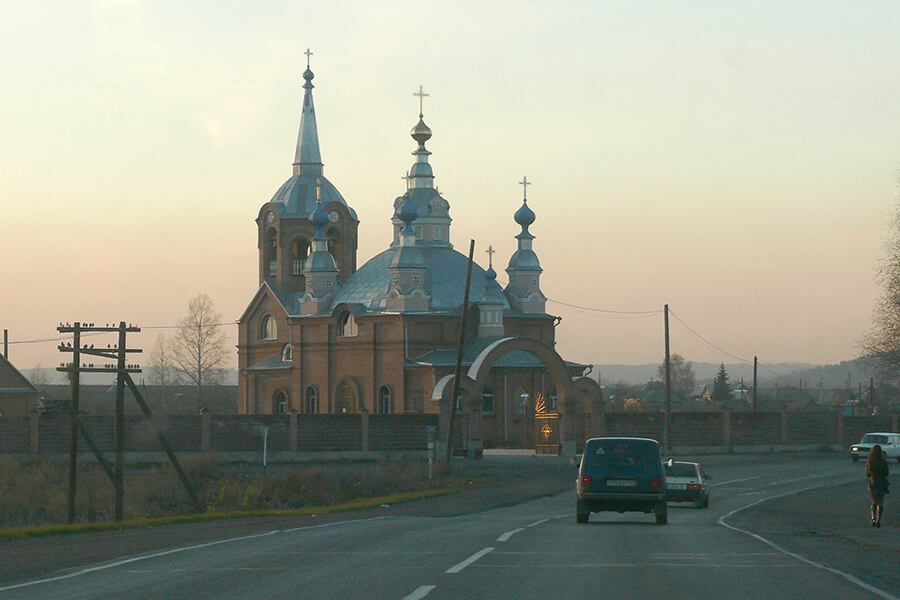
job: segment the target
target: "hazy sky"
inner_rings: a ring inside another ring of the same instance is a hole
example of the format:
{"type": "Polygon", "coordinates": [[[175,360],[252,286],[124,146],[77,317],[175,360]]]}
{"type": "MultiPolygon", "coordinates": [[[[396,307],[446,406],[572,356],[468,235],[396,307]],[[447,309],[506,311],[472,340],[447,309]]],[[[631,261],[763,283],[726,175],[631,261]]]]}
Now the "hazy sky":
{"type": "Polygon", "coordinates": [[[55,342],[20,343],[55,338],[59,321],[130,322],[146,329],[132,340],[148,353],[157,335],[184,315],[190,297],[207,292],[227,322],[239,318],[258,286],[255,216],[290,174],[298,128],[306,47],[311,47],[320,145],[326,174],[360,216],[360,265],[390,243],[392,200],[406,189],[401,177],[414,161],[409,131],[418,118],[417,86],[425,86],[425,120],[435,134],[428,144],[437,184],[451,205],[453,243],[462,253],[474,237],[477,260],[486,267],[485,248],[493,244],[501,281],[519,229],[511,218],[521,203],[523,174],[534,183],[528,190],[549,312],[562,316],[556,345],[565,358],[590,363],[653,363],[663,359],[663,305],[672,309],[671,348],[689,360],[732,363],[739,358],[829,363],[853,358],[878,294],[873,270],[897,196],[896,175],[900,149],[900,2],[757,2],[445,1],[222,2],[114,0],[44,2],[14,0],[0,5],[0,328],[10,329],[10,360],[23,369],[62,361],[55,342]]]}

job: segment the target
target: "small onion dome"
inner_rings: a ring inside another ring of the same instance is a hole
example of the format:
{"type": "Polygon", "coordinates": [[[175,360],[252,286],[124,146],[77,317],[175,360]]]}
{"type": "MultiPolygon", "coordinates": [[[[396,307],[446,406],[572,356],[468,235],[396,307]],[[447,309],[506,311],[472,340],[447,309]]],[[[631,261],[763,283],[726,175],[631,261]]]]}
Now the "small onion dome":
{"type": "Polygon", "coordinates": [[[419,120],[410,133],[413,139],[422,146],[428,140],[432,137],[432,132],[429,127],[425,124],[421,114],[419,120]]]}
{"type": "Polygon", "coordinates": [[[419,215],[416,207],[411,201],[409,196],[407,195],[397,214],[398,219],[403,222],[407,229],[411,223],[417,219],[419,215]]]}
{"type": "Polygon", "coordinates": [[[328,224],[329,220],[327,213],[322,207],[321,202],[317,202],[316,209],[310,214],[309,219],[310,223],[318,229],[320,230],[328,224]]]}
{"type": "Polygon", "coordinates": [[[514,215],[515,222],[526,229],[535,221],[536,217],[534,212],[527,206],[527,201],[523,200],[523,205],[518,209],[514,215]]]}
{"type": "Polygon", "coordinates": [[[302,76],[307,82],[311,82],[311,81],[314,77],[314,75],[312,71],[311,71],[309,67],[307,67],[302,76]]]}
{"type": "Polygon", "coordinates": [[[489,267],[485,273],[485,277],[488,282],[491,282],[496,280],[497,274],[494,269],[490,265],[489,267]]]}

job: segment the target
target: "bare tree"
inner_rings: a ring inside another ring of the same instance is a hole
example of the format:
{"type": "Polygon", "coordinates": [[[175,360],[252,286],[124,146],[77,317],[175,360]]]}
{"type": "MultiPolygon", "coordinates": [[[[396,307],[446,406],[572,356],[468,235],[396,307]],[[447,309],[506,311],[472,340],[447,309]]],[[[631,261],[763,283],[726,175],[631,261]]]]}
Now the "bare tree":
{"type": "Polygon", "coordinates": [[[50,378],[46,370],[39,363],[31,370],[29,380],[35,387],[42,391],[44,387],[50,384],[50,378]]]}
{"type": "Polygon", "coordinates": [[[169,398],[170,387],[176,382],[176,377],[172,346],[174,342],[167,340],[164,333],[160,333],[157,337],[156,341],[150,353],[150,366],[148,370],[148,378],[151,384],[160,387],[162,392],[164,402],[167,402],[169,398]]]}
{"type": "MultiPolygon", "coordinates": [[[[900,198],[890,217],[889,231],[883,243],[883,253],[877,262],[876,280],[883,290],[874,307],[871,330],[864,335],[858,346],[880,379],[887,381],[895,381],[900,378],[900,198]]],[[[897,185],[900,190],[900,170],[897,174],[897,185]]]]}
{"type": "MultiPolygon", "coordinates": [[[[685,399],[689,397],[693,391],[695,386],[695,375],[692,368],[692,363],[686,361],[680,354],[672,354],[670,357],[670,372],[671,378],[672,394],[678,398],[685,399]]],[[[658,376],[661,381],[665,381],[665,361],[658,367],[658,376]]]]}
{"type": "Polygon", "coordinates": [[[201,293],[190,300],[188,314],[178,324],[179,328],[171,344],[171,359],[177,373],[184,380],[196,386],[198,409],[203,407],[203,386],[222,384],[224,377],[223,365],[226,359],[226,347],[227,337],[221,326],[221,315],[215,312],[213,301],[205,294],[201,293]]]}

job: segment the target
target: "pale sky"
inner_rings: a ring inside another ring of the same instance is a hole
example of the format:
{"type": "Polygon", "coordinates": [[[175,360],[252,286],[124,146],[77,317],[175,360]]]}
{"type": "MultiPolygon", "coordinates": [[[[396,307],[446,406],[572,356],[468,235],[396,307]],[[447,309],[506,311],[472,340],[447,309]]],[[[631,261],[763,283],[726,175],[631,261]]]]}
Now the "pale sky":
{"type": "Polygon", "coordinates": [[[425,120],[435,134],[428,144],[437,185],[451,205],[453,245],[464,254],[473,237],[478,262],[486,267],[490,243],[501,281],[519,229],[511,217],[521,203],[523,174],[534,184],[527,189],[548,312],[562,316],[556,347],[566,359],[597,364],[659,363],[664,355],[662,306],[672,309],[671,348],[691,361],[735,363],[735,358],[834,364],[855,357],[878,293],[873,269],[897,195],[900,145],[900,2],[732,2],[472,1],[196,2],[144,0],[14,1],[0,5],[0,329],[9,329],[11,360],[21,369],[63,361],[55,342],[22,343],[57,338],[58,322],[128,322],[146,329],[130,341],[145,349],[144,364],[157,335],[185,314],[190,297],[207,292],[226,322],[238,319],[258,287],[255,216],[291,173],[302,99],[303,51],[311,47],[320,146],[326,174],[360,216],[359,265],[389,245],[393,200],[406,189],[401,177],[414,161],[409,131],[418,118],[417,86],[425,87],[425,120]]]}

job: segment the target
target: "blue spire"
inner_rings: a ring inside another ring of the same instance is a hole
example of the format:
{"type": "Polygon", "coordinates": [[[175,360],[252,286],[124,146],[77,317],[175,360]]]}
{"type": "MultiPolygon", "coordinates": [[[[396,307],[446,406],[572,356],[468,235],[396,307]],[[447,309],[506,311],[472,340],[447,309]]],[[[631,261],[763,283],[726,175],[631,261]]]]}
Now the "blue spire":
{"type": "Polygon", "coordinates": [[[307,67],[303,75],[305,82],[303,86],[304,90],[303,106],[296,150],[293,166],[295,175],[303,174],[313,176],[318,176],[322,174],[322,167],[312,93],[313,86],[312,81],[314,75],[309,66],[309,57],[313,54],[307,48],[307,67]]]}

